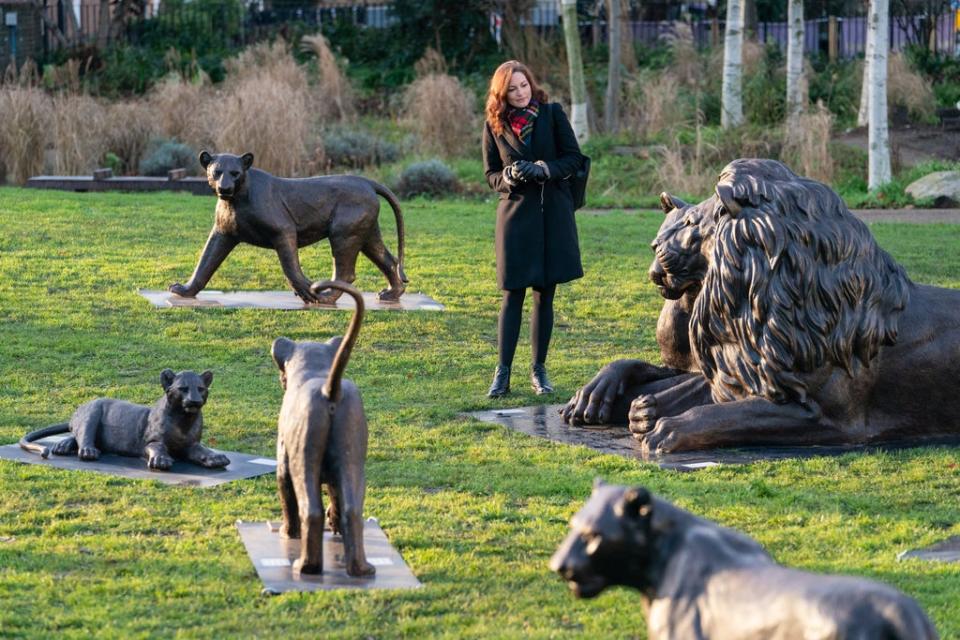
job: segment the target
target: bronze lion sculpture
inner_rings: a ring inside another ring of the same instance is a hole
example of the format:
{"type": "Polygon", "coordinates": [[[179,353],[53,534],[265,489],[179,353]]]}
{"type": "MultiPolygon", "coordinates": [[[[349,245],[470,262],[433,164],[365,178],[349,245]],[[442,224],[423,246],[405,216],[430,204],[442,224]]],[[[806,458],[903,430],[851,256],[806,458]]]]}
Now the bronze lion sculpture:
{"type": "Polygon", "coordinates": [[[354,383],[343,376],[364,315],[364,302],[360,292],[348,284],[334,281],[321,282],[311,285],[318,291],[329,288],[348,293],[354,299],[356,307],[346,335],[321,343],[277,338],[272,345],[272,357],[279,370],[284,394],[278,420],[277,457],[277,483],[283,513],[282,538],[302,538],[300,557],[294,562],[294,571],[304,574],[322,574],[324,515],[321,484],[326,485],[330,501],[326,516],[331,529],[343,535],[345,572],[352,576],[369,576],[375,574],[375,567],[365,559],[363,511],[365,494],[365,463],[368,440],[368,427],[359,390],[354,383]]]}
{"type": "MultiPolygon", "coordinates": [[[[678,386],[639,395],[629,409],[630,427],[648,450],[663,452],[746,445],[834,445],[921,440],[960,435],[960,323],[956,321],[960,291],[915,284],[874,239],[866,225],[851,214],[837,194],[823,184],[796,175],[776,160],[740,159],[729,164],[720,176],[715,195],[699,205],[702,253],[708,264],[689,317],[690,349],[710,392],[708,400],[686,393],[678,386]]],[[[675,265],[659,265],[668,273],[675,265]]]]}
{"type": "Polygon", "coordinates": [[[203,289],[228,255],[241,242],[276,251],[284,274],[295,293],[305,302],[331,304],[343,294],[338,290],[317,291],[303,272],[297,250],[329,237],[334,264],[333,280],[350,283],[355,280],[356,260],[361,252],[369,258],[387,278],[389,286],[378,294],[381,300],[397,302],[404,291],[407,280],[403,267],[404,251],[404,225],[398,199],[388,188],[367,178],[356,176],[327,176],[297,179],[278,178],[253,167],[254,155],[211,154],[204,150],[199,157],[211,187],[218,196],[214,224],[192,275],[186,284],[174,283],[169,288],[174,294],[192,298],[203,289]],[[398,257],[394,258],[384,245],[378,221],[379,205],[378,195],[385,198],[395,213],[398,238],[398,257]]]}
{"type": "Polygon", "coordinates": [[[151,407],[108,398],[97,398],[78,407],[68,422],[54,425],[26,434],[19,442],[21,448],[47,458],[51,452],[57,455],[77,454],[81,461],[98,460],[102,452],[143,458],[151,470],[170,470],[175,460],[183,460],[208,468],[227,467],[231,462],[226,456],[202,445],[203,422],[202,409],[206,402],[213,374],[210,370],[199,374],[192,371],[175,372],[165,368],[160,375],[160,382],[165,394],[151,407]],[[34,442],[45,437],[65,433],[71,434],[50,447],[34,442]]]}
{"type": "Polygon", "coordinates": [[[550,560],[550,568],[565,578],[576,597],[593,598],[609,586],[620,585],[639,589],[644,604],[650,640],[725,638],[731,640],[834,638],[842,639],[935,640],[938,636],[933,624],[914,600],[890,586],[864,578],[814,574],[778,565],[758,542],[745,535],[700,518],[650,494],[646,489],[607,485],[597,481],[590,498],[571,521],[571,531],[550,560]]]}

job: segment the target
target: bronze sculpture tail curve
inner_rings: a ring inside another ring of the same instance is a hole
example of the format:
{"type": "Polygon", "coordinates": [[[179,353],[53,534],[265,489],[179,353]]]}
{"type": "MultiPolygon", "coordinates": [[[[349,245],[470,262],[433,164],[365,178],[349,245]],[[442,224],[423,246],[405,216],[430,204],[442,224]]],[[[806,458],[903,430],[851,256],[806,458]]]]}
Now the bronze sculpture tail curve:
{"type": "Polygon", "coordinates": [[[398,197],[387,187],[373,180],[367,179],[372,186],[375,192],[386,199],[394,211],[398,236],[397,255],[398,266],[397,267],[398,275],[403,283],[409,282],[404,270],[404,242],[405,235],[404,222],[398,197]]]}
{"type": "Polygon", "coordinates": [[[333,359],[327,380],[323,388],[323,392],[331,401],[336,402],[340,399],[341,381],[360,328],[364,314],[365,306],[361,292],[345,282],[332,280],[314,282],[310,287],[314,292],[330,288],[341,290],[353,297],[356,307],[345,335],[333,359]]]}
{"type": "Polygon", "coordinates": [[[63,422],[39,429],[28,433],[19,440],[19,446],[26,451],[40,455],[44,459],[48,458],[50,453],[50,448],[44,445],[36,444],[34,441],[50,436],[69,432],[69,422],[63,422]]]}

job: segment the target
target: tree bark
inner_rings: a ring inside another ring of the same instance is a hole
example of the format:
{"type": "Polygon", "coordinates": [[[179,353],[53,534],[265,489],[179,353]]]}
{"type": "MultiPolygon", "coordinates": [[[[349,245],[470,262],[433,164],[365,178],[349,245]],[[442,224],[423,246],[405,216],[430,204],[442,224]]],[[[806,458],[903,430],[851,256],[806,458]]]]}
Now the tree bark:
{"type": "Polygon", "coordinates": [[[787,117],[788,124],[795,121],[805,110],[805,99],[802,80],[803,76],[804,38],[805,27],[803,12],[803,0],[788,0],[788,36],[787,59],[787,91],[786,95],[787,117]]]}
{"type": "Polygon", "coordinates": [[[744,121],[742,101],[742,55],[744,8],[743,0],[728,0],[725,31],[722,88],[721,123],[723,128],[730,128],[740,126],[744,121]]]}
{"type": "Polygon", "coordinates": [[[571,125],[578,140],[581,144],[587,141],[589,137],[589,132],[587,112],[587,95],[584,78],[576,6],[576,0],[562,0],[562,16],[567,55],[570,80],[571,104],[571,125]]]}
{"type": "Polygon", "coordinates": [[[857,120],[857,125],[863,127],[868,125],[869,83],[869,73],[870,61],[874,54],[874,48],[875,38],[874,31],[869,28],[869,11],[868,18],[865,51],[864,65],[860,101],[857,120]]]}
{"type": "Polygon", "coordinates": [[[604,126],[606,133],[617,133],[619,126],[619,111],[621,76],[621,28],[620,24],[621,0],[608,0],[608,47],[609,51],[608,64],[608,81],[606,95],[604,126]]]}
{"type": "Polygon", "coordinates": [[[873,34],[873,51],[866,64],[869,72],[868,135],[869,147],[868,188],[872,190],[891,181],[892,175],[888,131],[887,94],[887,64],[889,40],[889,0],[871,0],[868,18],[868,32],[873,34]]]}

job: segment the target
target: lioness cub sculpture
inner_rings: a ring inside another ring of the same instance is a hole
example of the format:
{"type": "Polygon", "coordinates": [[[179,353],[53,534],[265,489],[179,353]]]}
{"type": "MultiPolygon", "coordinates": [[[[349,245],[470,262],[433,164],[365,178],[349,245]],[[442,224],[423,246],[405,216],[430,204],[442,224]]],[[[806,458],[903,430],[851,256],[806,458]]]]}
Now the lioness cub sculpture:
{"type": "Polygon", "coordinates": [[[19,440],[22,448],[47,458],[51,452],[57,455],[77,454],[84,461],[97,460],[102,452],[145,458],[150,469],[169,470],[176,458],[210,468],[224,467],[230,464],[229,458],[200,444],[203,426],[202,410],[214,375],[209,370],[199,374],[192,371],[175,372],[165,368],[159,376],[165,394],[151,407],[108,398],[100,398],[86,403],[77,408],[69,422],[55,425],[29,433],[19,440]],[[61,440],[51,448],[35,443],[39,439],[68,432],[72,435],[61,440]]]}
{"type": "Polygon", "coordinates": [[[362,251],[388,279],[389,287],[378,294],[381,300],[397,301],[405,290],[406,276],[403,269],[404,243],[404,226],[398,199],[388,188],[369,179],[357,176],[330,176],[296,179],[279,178],[252,167],[254,156],[250,152],[239,157],[231,154],[213,155],[204,150],[199,156],[200,164],[205,168],[210,186],[218,197],[214,224],[194,272],[186,284],[174,283],[169,290],[183,297],[193,297],[202,290],[230,252],[241,242],[276,250],[284,274],[296,294],[306,302],[333,303],[341,296],[341,291],[321,291],[311,287],[311,281],[303,274],[297,249],[329,237],[334,263],[333,279],[349,283],[354,281],[357,256],[362,251]],[[395,213],[398,237],[398,258],[394,258],[384,245],[378,223],[379,207],[378,195],[386,198],[395,213]]]}
{"type": "Polygon", "coordinates": [[[571,521],[571,532],[550,560],[550,568],[564,577],[577,597],[592,598],[611,585],[631,586],[642,592],[650,640],[695,639],[758,640],[857,639],[928,640],[938,638],[935,628],[916,602],[890,586],[862,578],[813,574],[777,565],[757,542],[740,533],[695,516],[649,494],[646,489],[606,485],[597,480],[591,497],[571,521]]]}
{"type": "Polygon", "coordinates": [[[294,571],[306,574],[320,574],[323,569],[322,551],[324,518],[321,484],[326,484],[331,504],[326,513],[331,529],[343,536],[346,573],[352,576],[367,576],[375,573],[375,569],[366,559],[363,540],[363,508],[365,492],[365,465],[368,429],[359,390],[351,381],[342,378],[363,317],[364,305],[361,293],[344,282],[325,281],[312,284],[316,290],[331,288],[350,294],[356,302],[356,308],[346,335],[333,338],[325,343],[296,342],[280,337],[272,344],[272,356],[280,372],[280,379],[285,392],[278,420],[277,458],[277,483],[283,514],[282,537],[302,539],[301,555],[294,565],[294,571]]]}

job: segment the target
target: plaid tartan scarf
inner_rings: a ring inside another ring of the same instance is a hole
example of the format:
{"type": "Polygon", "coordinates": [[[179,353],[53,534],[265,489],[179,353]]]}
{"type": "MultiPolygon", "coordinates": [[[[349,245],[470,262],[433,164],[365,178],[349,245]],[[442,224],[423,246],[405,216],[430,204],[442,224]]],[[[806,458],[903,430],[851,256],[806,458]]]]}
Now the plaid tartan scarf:
{"type": "Polygon", "coordinates": [[[512,130],[524,145],[528,141],[538,114],[540,104],[536,100],[531,100],[526,107],[517,109],[508,110],[507,119],[512,130]]]}

